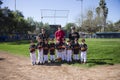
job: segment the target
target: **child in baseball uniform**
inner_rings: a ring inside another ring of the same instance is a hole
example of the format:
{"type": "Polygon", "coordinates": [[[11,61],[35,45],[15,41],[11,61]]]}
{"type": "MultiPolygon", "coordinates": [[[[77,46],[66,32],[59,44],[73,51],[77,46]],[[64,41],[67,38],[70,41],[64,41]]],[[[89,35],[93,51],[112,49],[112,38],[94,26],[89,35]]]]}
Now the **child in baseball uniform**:
{"type": "Polygon", "coordinates": [[[33,65],[37,64],[36,63],[36,51],[35,53],[36,46],[32,40],[30,42],[30,47],[29,48],[30,52],[30,56],[32,64],[33,65]]]}
{"type": "Polygon", "coordinates": [[[39,36],[38,38],[38,42],[36,48],[37,46],[38,52],[38,65],[43,64],[43,43],[41,38],[39,36]]]}
{"type": "Polygon", "coordinates": [[[72,53],[73,47],[70,40],[69,41],[68,39],[66,48],[67,52],[67,61],[68,63],[72,62],[72,53]]]}
{"type": "Polygon", "coordinates": [[[62,52],[61,57],[63,62],[65,62],[67,58],[66,57],[66,44],[67,46],[65,39],[66,38],[63,38],[63,42],[61,43],[62,45],[62,52]]]}
{"type": "Polygon", "coordinates": [[[43,45],[43,54],[44,58],[43,56],[43,61],[44,63],[48,63],[48,59],[49,47],[48,40],[46,38],[45,41],[43,45]]]}
{"type": "Polygon", "coordinates": [[[55,46],[54,39],[50,39],[50,45],[49,43],[50,49],[49,47],[50,51],[49,49],[50,53],[50,58],[51,62],[55,62],[55,46]]]}
{"type": "Polygon", "coordinates": [[[81,42],[83,43],[80,44],[81,50],[81,63],[86,63],[86,60],[87,56],[86,58],[87,54],[87,48],[88,50],[87,45],[85,42],[85,39],[82,39],[81,42]]]}
{"type": "Polygon", "coordinates": [[[73,48],[74,58],[73,56],[74,61],[79,61],[79,54],[80,46],[78,42],[78,39],[75,39],[74,41],[73,48]]]}
{"type": "Polygon", "coordinates": [[[61,54],[62,56],[62,43],[59,41],[57,41],[56,46],[56,48],[57,60],[61,62],[62,58],[61,54]]]}

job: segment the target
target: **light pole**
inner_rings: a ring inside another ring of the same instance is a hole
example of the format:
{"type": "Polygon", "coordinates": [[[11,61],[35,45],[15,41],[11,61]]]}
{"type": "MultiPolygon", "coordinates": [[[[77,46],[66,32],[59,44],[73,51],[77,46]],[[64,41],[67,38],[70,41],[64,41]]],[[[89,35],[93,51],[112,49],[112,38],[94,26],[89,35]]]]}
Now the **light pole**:
{"type": "Polygon", "coordinates": [[[81,21],[81,26],[82,28],[83,20],[83,0],[81,0],[81,17],[82,23],[81,21]]]}
{"type": "Polygon", "coordinates": [[[15,12],[16,10],[16,0],[15,1],[15,12]]]}
{"type": "Polygon", "coordinates": [[[82,28],[83,20],[83,0],[78,0],[76,1],[81,1],[81,26],[82,28]]]}

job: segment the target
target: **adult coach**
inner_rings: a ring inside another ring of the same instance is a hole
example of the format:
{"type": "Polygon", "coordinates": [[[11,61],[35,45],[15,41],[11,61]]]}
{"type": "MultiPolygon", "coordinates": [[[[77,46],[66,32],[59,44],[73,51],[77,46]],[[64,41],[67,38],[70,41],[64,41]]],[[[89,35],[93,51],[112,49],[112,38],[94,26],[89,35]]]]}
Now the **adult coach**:
{"type": "Polygon", "coordinates": [[[71,28],[71,32],[68,37],[69,37],[69,39],[73,44],[75,39],[79,40],[80,36],[78,32],[75,31],[75,26],[72,26],[71,28]]]}
{"type": "Polygon", "coordinates": [[[56,42],[59,41],[60,41],[61,44],[63,41],[64,36],[65,38],[65,33],[64,32],[61,28],[61,26],[58,26],[58,30],[55,32],[55,36],[56,42]]]}
{"type": "Polygon", "coordinates": [[[43,28],[41,29],[41,33],[37,36],[42,39],[43,43],[47,38],[48,41],[48,34],[47,34],[45,29],[43,28]]]}

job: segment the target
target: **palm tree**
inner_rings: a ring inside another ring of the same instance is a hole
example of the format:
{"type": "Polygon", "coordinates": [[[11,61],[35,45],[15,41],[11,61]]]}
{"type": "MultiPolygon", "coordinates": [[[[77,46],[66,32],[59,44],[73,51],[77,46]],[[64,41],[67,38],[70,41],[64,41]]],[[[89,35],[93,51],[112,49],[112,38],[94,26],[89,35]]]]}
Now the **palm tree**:
{"type": "Polygon", "coordinates": [[[96,12],[98,15],[99,17],[101,12],[102,12],[103,19],[104,23],[102,29],[103,33],[105,30],[104,28],[106,27],[106,20],[108,13],[108,7],[107,9],[105,0],[100,0],[99,5],[100,6],[96,8],[96,12]]]}
{"type": "Polygon", "coordinates": [[[1,9],[1,5],[4,3],[0,0],[0,7],[1,9]]]}

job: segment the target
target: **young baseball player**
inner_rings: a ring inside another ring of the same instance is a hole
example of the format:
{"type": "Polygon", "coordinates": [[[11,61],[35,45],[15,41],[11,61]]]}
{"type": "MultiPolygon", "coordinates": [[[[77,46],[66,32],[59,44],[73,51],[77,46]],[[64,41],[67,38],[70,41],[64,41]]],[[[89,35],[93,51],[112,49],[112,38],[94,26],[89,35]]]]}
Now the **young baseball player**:
{"type": "Polygon", "coordinates": [[[33,65],[37,64],[36,63],[36,53],[35,52],[36,46],[32,40],[30,42],[30,47],[29,48],[30,52],[30,56],[32,64],[33,65]]]}
{"type": "Polygon", "coordinates": [[[49,50],[50,48],[49,52],[50,50],[50,58],[51,62],[55,62],[55,46],[54,39],[51,39],[50,42],[49,46],[50,46],[49,50]]]}
{"type": "Polygon", "coordinates": [[[37,40],[38,40],[37,46],[36,46],[38,50],[38,65],[43,64],[43,43],[41,38],[39,36],[37,40]]]}
{"type": "Polygon", "coordinates": [[[73,49],[74,57],[72,58],[76,61],[79,61],[79,54],[80,46],[78,42],[78,39],[76,39],[74,40],[73,49]]]}
{"type": "Polygon", "coordinates": [[[43,54],[44,56],[43,61],[44,63],[48,63],[48,59],[49,47],[48,41],[49,40],[45,39],[45,43],[43,45],[43,54]]]}
{"type": "Polygon", "coordinates": [[[85,39],[82,39],[81,42],[83,43],[80,44],[81,50],[81,63],[86,63],[86,59],[87,51],[88,47],[87,49],[87,44],[85,43],[85,39]]]}
{"type": "Polygon", "coordinates": [[[66,48],[67,52],[67,61],[68,63],[72,62],[72,51],[73,47],[70,40],[69,41],[68,39],[66,48]]]}
{"type": "Polygon", "coordinates": [[[61,43],[62,47],[62,52],[61,57],[63,62],[65,62],[67,58],[66,57],[66,45],[67,45],[65,41],[65,38],[63,38],[63,42],[61,43]]]}
{"type": "Polygon", "coordinates": [[[61,61],[62,57],[61,55],[62,53],[62,45],[60,41],[57,41],[56,45],[56,49],[57,59],[59,61],[61,61]]]}

